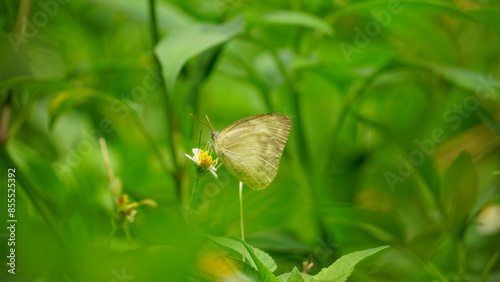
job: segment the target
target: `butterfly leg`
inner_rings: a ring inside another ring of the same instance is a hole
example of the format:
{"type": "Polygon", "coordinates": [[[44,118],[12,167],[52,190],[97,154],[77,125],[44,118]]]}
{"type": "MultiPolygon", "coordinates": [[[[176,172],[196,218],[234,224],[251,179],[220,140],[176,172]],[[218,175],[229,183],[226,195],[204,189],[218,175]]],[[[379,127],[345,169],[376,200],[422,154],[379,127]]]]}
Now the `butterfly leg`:
{"type": "Polygon", "coordinates": [[[207,150],[210,149],[211,149],[210,153],[214,152],[215,150],[215,146],[209,141],[208,140],[205,148],[205,150],[209,151],[207,150]]]}

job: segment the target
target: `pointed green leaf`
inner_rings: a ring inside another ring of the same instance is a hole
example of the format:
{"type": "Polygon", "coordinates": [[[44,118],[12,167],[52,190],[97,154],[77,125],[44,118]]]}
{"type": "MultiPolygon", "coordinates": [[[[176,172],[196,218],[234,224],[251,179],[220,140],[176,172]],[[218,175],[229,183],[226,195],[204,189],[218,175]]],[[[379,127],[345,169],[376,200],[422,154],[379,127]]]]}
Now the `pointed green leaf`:
{"type": "Polygon", "coordinates": [[[258,248],[251,246],[251,247],[255,254],[264,265],[272,272],[273,272],[276,270],[277,266],[274,260],[270,255],[258,248]]]}
{"type": "Polygon", "coordinates": [[[300,26],[319,30],[330,36],[333,35],[333,30],[326,22],[314,15],[302,12],[296,11],[278,11],[263,15],[261,18],[267,23],[300,26]]]}
{"type": "MultiPolygon", "coordinates": [[[[242,257],[242,253],[243,247],[241,243],[235,240],[230,239],[223,237],[216,237],[208,236],[211,240],[231,255],[237,258],[241,259],[242,257]]],[[[250,265],[256,269],[255,263],[251,260],[247,260],[247,261],[250,265]]],[[[249,253],[245,253],[245,257],[249,257],[249,253]]]]}
{"type": "Polygon", "coordinates": [[[176,30],[172,30],[158,45],[155,50],[161,63],[169,92],[171,92],[174,88],[177,77],[184,64],[191,58],[219,44],[226,42],[243,31],[244,17],[240,16],[229,22],[219,25],[215,25],[204,23],[198,23],[186,25],[176,30]]]}
{"type": "Polygon", "coordinates": [[[318,274],[312,277],[311,281],[330,281],[341,282],[346,280],[350,275],[354,269],[355,265],[360,262],[364,258],[373,254],[379,251],[389,247],[390,246],[381,246],[381,247],[355,252],[345,255],[340,258],[336,261],[330,266],[321,270],[318,274]]]}
{"type": "MultiPolygon", "coordinates": [[[[230,254],[237,258],[242,258],[243,245],[238,241],[222,237],[215,237],[209,236],[209,238],[221,247],[230,254]]],[[[258,259],[271,271],[275,271],[277,267],[275,262],[270,255],[259,249],[255,247],[250,246],[258,259]]],[[[246,250],[245,256],[247,263],[254,268],[258,269],[254,261],[248,252],[246,250]]]]}
{"type": "Polygon", "coordinates": [[[268,282],[269,281],[277,282],[279,281],[276,277],[259,259],[255,254],[251,246],[249,245],[245,242],[241,240],[239,241],[243,244],[250,255],[256,266],[259,273],[259,280],[268,282]]]}
{"type": "Polygon", "coordinates": [[[232,268],[238,272],[239,272],[239,275],[244,275],[244,277],[249,279],[243,281],[259,281],[259,272],[255,268],[251,266],[246,262],[244,262],[240,259],[236,258],[232,258],[231,260],[227,259],[228,263],[232,265],[232,268]]]}
{"type": "Polygon", "coordinates": [[[280,282],[308,282],[311,278],[311,276],[307,274],[299,272],[299,271],[295,266],[292,271],[288,273],[283,274],[277,277],[280,282]]]}

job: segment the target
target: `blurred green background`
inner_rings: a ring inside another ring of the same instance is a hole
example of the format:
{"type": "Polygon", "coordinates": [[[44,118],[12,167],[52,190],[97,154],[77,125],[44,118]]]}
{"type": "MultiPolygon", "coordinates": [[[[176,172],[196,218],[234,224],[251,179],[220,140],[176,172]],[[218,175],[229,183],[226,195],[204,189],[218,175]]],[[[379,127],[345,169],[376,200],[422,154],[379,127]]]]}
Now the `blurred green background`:
{"type": "MultiPolygon", "coordinates": [[[[223,281],[235,273],[230,267],[231,259],[204,235],[234,238],[239,235],[238,184],[222,165],[217,180],[207,173],[198,185],[189,225],[183,213],[196,177],[193,163],[183,155],[198,146],[201,125],[188,115],[208,116],[218,131],[236,120],[250,115],[273,112],[291,116],[293,125],[276,180],[264,191],[243,190],[246,242],[271,254],[278,266],[275,275],[287,272],[307,261],[315,263],[308,273],[315,274],[346,253],[386,245],[392,246],[358,264],[349,281],[500,281],[500,215],[500,5],[497,0],[333,1],[276,1],[234,0],[180,1],[100,0],[84,1],[42,0],[22,1],[8,0],[0,2],[0,102],[1,110],[0,215],[0,281],[223,281]],[[151,198],[158,207],[141,205],[127,232],[116,223],[120,183],[111,183],[97,137],[105,138],[114,176],[121,179],[122,193],[130,196],[130,203],[151,198]],[[7,168],[16,168],[16,275],[7,273],[7,168]]],[[[210,136],[203,134],[200,147],[204,147],[210,136]]]]}

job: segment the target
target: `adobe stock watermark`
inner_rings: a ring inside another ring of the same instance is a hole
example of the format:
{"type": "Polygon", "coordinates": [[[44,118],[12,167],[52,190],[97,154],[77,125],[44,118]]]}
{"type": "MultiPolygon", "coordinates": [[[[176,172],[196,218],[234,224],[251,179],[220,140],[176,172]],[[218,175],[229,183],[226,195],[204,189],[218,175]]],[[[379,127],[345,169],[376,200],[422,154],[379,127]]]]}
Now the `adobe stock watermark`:
{"type": "MultiPolygon", "coordinates": [[[[78,142],[74,148],[67,146],[65,157],[61,162],[55,160],[52,165],[59,179],[61,179],[65,174],[69,173],[87,157],[90,155],[95,147],[99,147],[98,139],[106,134],[110,134],[116,130],[112,120],[107,117],[103,117],[99,122],[98,127],[90,131],[86,129],[82,131],[83,138],[78,142]]],[[[147,73],[142,80],[142,84],[134,87],[129,94],[121,95],[122,100],[115,100],[111,106],[111,112],[117,115],[119,120],[123,120],[130,115],[130,108],[124,103],[127,101],[138,103],[143,102],[148,96],[150,92],[154,90],[159,86],[159,82],[153,68],[147,68],[147,73]]]]}
{"type": "Polygon", "coordinates": [[[110,272],[113,276],[114,277],[109,280],[111,282],[120,282],[133,281],[135,278],[135,276],[129,275],[126,272],[126,270],[124,266],[121,270],[121,273],[114,269],[110,272]]]}
{"type": "Polygon", "coordinates": [[[37,5],[40,9],[33,13],[28,19],[24,18],[24,17],[20,19],[20,24],[26,28],[22,28],[23,32],[21,34],[17,34],[12,32],[8,33],[7,36],[15,53],[19,53],[21,45],[26,44],[38,34],[40,28],[45,27],[48,23],[50,19],[56,16],[60,9],[60,5],[67,4],[70,0],[40,0],[37,5]]]}
{"type": "MultiPolygon", "coordinates": [[[[442,144],[448,140],[448,136],[444,130],[440,128],[435,128],[431,133],[430,137],[422,140],[416,139],[413,141],[417,148],[411,151],[406,158],[401,155],[398,156],[398,162],[397,171],[395,172],[389,170],[385,171],[384,176],[389,187],[394,193],[396,184],[405,182],[405,180],[413,175],[418,167],[423,164],[426,159],[432,156],[438,146],[442,144]]],[[[500,81],[494,81],[491,74],[488,78],[482,77],[478,78],[478,83],[475,89],[475,95],[470,95],[461,102],[454,104],[452,108],[445,111],[442,116],[443,120],[454,130],[458,129],[465,119],[471,116],[478,108],[481,100],[487,99],[497,92],[494,88],[500,88],[500,81]]]]}
{"type": "Polygon", "coordinates": [[[313,251],[313,253],[309,260],[303,262],[303,266],[302,272],[307,273],[311,271],[313,272],[317,271],[318,266],[320,262],[323,262],[330,258],[334,253],[334,249],[332,249],[338,245],[332,242],[330,235],[327,235],[326,241],[322,238],[315,239],[318,244],[313,251]]]}
{"type": "Polygon", "coordinates": [[[211,181],[203,183],[202,187],[197,187],[193,194],[191,203],[191,207],[185,204],[179,204],[178,207],[186,223],[190,223],[189,222],[193,215],[197,215],[203,210],[208,207],[210,201],[219,196],[222,191],[225,190],[230,183],[230,174],[225,171],[217,172],[218,178],[216,179],[211,176],[212,175],[206,176],[211,178],[211,181]]]}
{"type": "Polygon", "coordinates": [[[363,29],[357,26],[354,28],[355,34],[353,40],[354,45],[344,42],[340,42],[339,46],[345,58],[349,62],[351,62],[351,57],[355,54],[361,53],[362,49],[366,48],[370,43],[372,39],[378,37],[382,31],[382,27],[387,27],[390,23],[392,19],[392,16],[401,13],[403,10],[403,8],[398,0],[389,0],[385,9],[378,10],[374,9],[370,11],[371,16],[375,19],[366,23],[363,29]]]}
{"type": "Polygon", "coordinates": [[[221,20],[225,19],[227,13],[228,13],[244,4],[246,0],[216,0],[212,2],[212,3],[220,20],[221,20]]]}

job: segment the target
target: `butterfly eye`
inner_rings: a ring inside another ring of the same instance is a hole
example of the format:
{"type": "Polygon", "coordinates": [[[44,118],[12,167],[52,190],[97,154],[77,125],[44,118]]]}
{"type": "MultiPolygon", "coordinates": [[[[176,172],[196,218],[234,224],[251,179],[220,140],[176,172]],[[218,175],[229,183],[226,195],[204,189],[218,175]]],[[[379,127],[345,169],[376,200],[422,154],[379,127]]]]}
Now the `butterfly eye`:
{"type": "Polygon", "coordinates": [[[219,134],[219,132],[215,132],[215,131],[211,133],[210,134],[211,137],[214,141],[216,137],[217,138],[219,134]]]}

